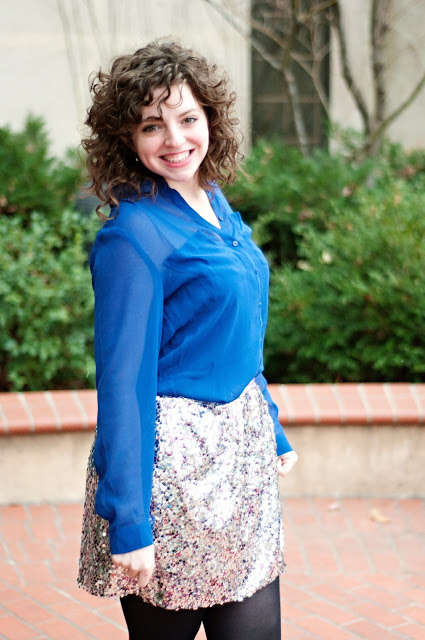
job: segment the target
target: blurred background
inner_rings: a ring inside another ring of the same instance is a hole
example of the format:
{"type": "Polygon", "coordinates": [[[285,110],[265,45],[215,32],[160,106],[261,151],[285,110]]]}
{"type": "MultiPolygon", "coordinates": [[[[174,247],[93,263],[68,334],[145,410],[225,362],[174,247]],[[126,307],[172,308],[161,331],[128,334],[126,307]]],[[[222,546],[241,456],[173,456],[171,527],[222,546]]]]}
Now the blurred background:
{"type": "Polygon", "coordinates": [[[79,146],[89,99],[89,76],[119,54],[132,52],[157,36],[173,36],[226,69],[235,90],[245,157],[236,182],[225,191],[232,205],[252,227],[254,239],[263,249],[271,267],[269,320],[265,346],[265,372],[285,430],[301,461],[282,485],[289,563],[284,585],[285,640],[377,638],[425,638],[423,539],[424,529],[425,314],[424,275],[425,215],[425,4],[422,0],[27,0],[0,1],[0,73],[2,93],[0,109],[0,501],[0,637],[7,640],[110,639],[125,638],[124,623],[116,603],[106,605],[76,590],[75,580],[86,461],[96,421],[95,369],[93,355],[93,302],[88,256],[101,222],[94,212],[96,200],[85,192],[84,156],[79,146]]]}

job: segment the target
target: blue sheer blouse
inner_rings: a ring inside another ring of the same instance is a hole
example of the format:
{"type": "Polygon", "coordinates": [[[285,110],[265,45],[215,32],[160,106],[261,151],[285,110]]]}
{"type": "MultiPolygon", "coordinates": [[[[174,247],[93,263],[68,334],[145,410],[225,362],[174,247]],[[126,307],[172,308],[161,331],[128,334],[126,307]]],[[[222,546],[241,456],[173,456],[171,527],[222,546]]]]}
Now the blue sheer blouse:
{"type": "Polygon", "coordinates": [[[140,199],[122,199],[117,217],[107,221],[97,236],[90,258],[95,301],[95,352],[98,401],[98,431],[94,455],[99,482],[96,498],[96,512],[110,522],[110,543],[112,553],[123,553],[150,545],[153,541],[149,515],[152,483],[156,410],[156,395],[182,396],[211,402],[229,402],[237,398],[251,379],[255,378],[267,401],[275,426],[277,456],[292,450],[277,419],[277,407],[272,403],[263,375],[263,344],[267,315],[269,269],[263,254],[251,240],[251,230],[231,208],[217,186],[209,199],[222,228],[217,228],[198,215],[178,193],[162,181],[156,197],[147,197],[148,184],[140,199]]]}

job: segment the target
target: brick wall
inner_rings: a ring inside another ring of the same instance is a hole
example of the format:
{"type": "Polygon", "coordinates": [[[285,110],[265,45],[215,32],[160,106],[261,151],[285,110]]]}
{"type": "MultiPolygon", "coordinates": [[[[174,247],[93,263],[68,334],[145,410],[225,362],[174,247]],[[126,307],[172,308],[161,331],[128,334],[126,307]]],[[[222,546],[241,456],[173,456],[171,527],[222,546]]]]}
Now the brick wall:
{"type": "MultiPolygon", "coordinates": [[[[375,384],[371,383],[355,384],[346,383],[342,384],[305,384],[269,385],[269,390],[279,409],[279,418],[282,425],[372,425],[389,424],[400,425],[423,424],[425,420],[425,384],[413,384],[397,383],[375,384]]],[[[0,393],[0,435],[8,435],[92,430],[95,428],[97,407],[95,391],[85,390],[81,391],[57,391],[14,393],[0,393]]]]}
{"type": "MultiPolygon", "coordinates": [[[[425,449],[425,384],[345,384],[269,385],[269,390],[279,409],[279,418],[292,445],[299,455],[299,461],[292,473],[281,482],[281,491],[284,496],[385,497],[397,498],[425,497],[425,466],[423,456],[425,449]]],[[[0,504],[83,500],[85,469],[96,422],[97,404],[95,391],[53,391],[0,394],[0,504]]]]}

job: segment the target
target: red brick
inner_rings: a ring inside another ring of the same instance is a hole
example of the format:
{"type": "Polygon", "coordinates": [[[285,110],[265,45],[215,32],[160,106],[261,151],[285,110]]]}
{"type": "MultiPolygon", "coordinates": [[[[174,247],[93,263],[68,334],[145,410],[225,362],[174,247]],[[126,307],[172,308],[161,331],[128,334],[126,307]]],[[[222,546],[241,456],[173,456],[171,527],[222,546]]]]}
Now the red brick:
{"type": "Polygon", "coordinates": [[[89,629],[93,625],[99,624],[104,621],[100,615],[96,612],[90,610],[89,608],[85,607],[78,603],[70,601],[63,601],[59,603],[51,604],[50,608],[54,611],[61,617],[70,621],[74,624],[80,627],[89,629]]]}
{"type": "Polygon", "coordinates": [[[84,409],[79,405],[77,394],[70,391],[51,391],[49,394],[51,400],[55,407],[57,414],[59,417],[61,431],[81,430],[87,427],[87,418],[84,409]]]}
{"type": "Polygon", "coordinates": [[[425,384],[421,383],[418,383],[410,385],[410,389],[416,401],[419,405],[419,409],[421,418],[421,422],[425,422],[425,384]]]}
{"type": "Polygon", "coordinates": [[[408,618],[412,619],[412,620],[425,626],[425,607],[421,607],[416,605],[408,607],[403,609],[399,610],[399,613],[408,618]]]}
{"type": "Polygon", "coordinates": [[[21,524],[28,519],[28,515],[23,506],[16,504],[11,505],[0,506],[0,519],[8,523],[13,522],[19,523],[21,524]]]}
{"type": "Polygon", "coordinates": [[[314,540],[310,540],[305,542],[304,548],[313,573],[328,572],[333,573],[339,571],[339,565],[338,561],[329,545],[329,541],[325,539],[316,539],[314,540]]]}
{"type": "Polygon", "coordinates": [[[346,628],[356,634],[356,637],[366,638],[368,640],[388,640],[392,637],[388,629],[385,629],[365,620],[361,620],[363,621],[358,621],[347,626],[346,628]]]}
{"type": "Polygon", "coordinates": [[[0,393],[0,403],[2,411],[1,412],[4,417],[5,415],[6,425],[2,420],[4,432],[13,433],[32,430],[31,428],[28,414],[20,398],[19,394],[15,393],[0,393]]]}
{"type": "Polygon", "coordinates": [[[7,545],[9,542],[14,543],[24,540],[32,540],[31,532],[28,526],[28,522],[24,523],[24,524],[16,522],[10,521],[12,522],[4,522],[1,526],[2,533],[3,537],[7,545]]]}
{"type": "MultiPolygon", "coordinates": [[[[29,557],[25,552],[22,547],[23,542],[20,540],[15,540],[9,535],[7,543],[7,557],[4,553],[4,559],[10,562],[18,563],[22,563],[28,561],[29,557]]],[[[25,542],[33,542],[29,540],[25,542]]]]}
{"type": "Polygon", "coordinates": [[[56,556],[51,546],[47,540],[42,540],[38,539],[35,541],[25,541],[21,542],[22,547],[24,552],[28,558],[38,558],[43,560],[43,562],[49,560],[53,560],[56,556]]]}
{"type": "Polygon", "coordinates": [[[290,424],[316,424],[318,417],[316,414],[315,409],[307,392],[306,385],[287,384],[281,385],[280,389],[284,404],[287,403],[287,408],[289,415],[290,424]]]}
{"type": "Polygon", "coordinates": [[[390,609],[394,609],[408,605],[408,600],[404,597],[398,594],[396,595],[384,589],[377,587],[367,586],[359,589],[357,592],[361,596],[379,604],[384,607],[390,609]]]}
{"type": "Polygon", "coordinates": [[[30,584],[22,587],[22,592],[33,599],[44,605],[50,605],[54,603],[63,602],[65,597],[55,589],[53,587],[42,584],[30,584]]]}
{"type": "Polygon", "coordinates": [[[405,592],[404,596],[414,602],[422,605],[425,606],[425,590],[423,589],[412,589],[405,592]]]}
{"type": "Polygon", "coordinates": [[[195,638],[195,640],[207,640],[206,635],[202,624],[201,627],[198,633],[195,638]]]}
{"type": "Polygon", "coordinates": [[[125,628],[119,629],[114,625],[104,622],[104,623],[90,627],[89,631],[92,637],[93,636],[98,640],[128,640],[128,633],[125,628]]]}
{"type": "Polygon", "coordinates": [[[360,384],[360,390],[364,395],[366,404],[367,404],[370,421],[374,424],[391,424],[395,422],[395,414],[386,395],[383,384],[368,383],[366,384],[360,384]]]}
{"type": "Polygon", "coordinates": [[[409,528],[413,530],[417,530],[419,528],[425,529],[425,504],[424,500],[416,499],[407,499],[403,500],[400,500],[398,504],[401,512],[403,514],[407,521],[409,528]]]}
{"type": "Polygon", "coordinates": [[[302,604],[303,608],[324,618],[338,625],[343,625],[354,621],[358,617],[353,613],[345,609],[328,603],[322,600],[313,600],[302,604]]]}
{"type": "Polygon", "coordinates": [[[111,607],[103,607],[97,610],[101,614],[103,619],[108,622],[112,621],[119,625],[125,625],[123,613],[121,607],[118,602],[114,602],[114,605],[111,607]]]}
{"type": "Polygon", "coordinates": [[[342,419],[341,411],[333,391],[333,385],[323,384],[309,384],[307,388],[314,399],[314,404],[318,411],[318,422],[321,424],[342,424],[343,420],[342,419]]]}
{"type": "MultiPolygon", "coordinates": [[[[327,506],[333,499],[296,499],[284,500],[287,535],[287,551],[288,573],[281,578],[284,640],[374,639],[383,637],[393,640],[425,638],[425,625],[422,621],[425,604],[425,578],[416,571],[412,574],[414,559],[419,568],[418,554],[421,548],[423,500],[385,500],[339,499],[339,511],[328,511],[327,506]],[[391,523],[382,526],[369,519],[370,508],[377,508],[391,517],[391,523]],[[365,569],[368,554],[383,570],[378,574],[365,569]],[[334,550],[338,555],[344,571],[336,570],[331,559],[334,550]],[[397,565],[399,555],[406,565],[397,565]],[[350,553],[357,563],[347,557],[350,553]]],[[[82,509],[82,504],[52,506],[46,505],[26,508],[10,507],[0,509],[0,534],[8,533],[9,540],[15,544],[12,551],[17,557],[19,545],[31,556],[28,563],[20,557],[16,568],[24,574],[30,566],[35,575],[29,576],[34,583],[22,585],[14,567],[6,562],[0,565],[0,600],[6,608],[10,601],[19,618],[29,602],[28,610],[32,620],[49,616],[36,624],[23,625],[25,640],[85,640],[97,638],[101,640],[124,640],[126,636],[124,620],[120,606],[116,601],[91,596],[76,586],[75,578],[82,509]],[[59,559],[41,563],[38,557],[46,542],[46,531],[59,559]],[[28,523],[33,527],[33,541],[26,545],[31,539],[28,523]],[[61,521],[60,533],[56,529],[56,519],[61,521]],[[48,578],[50,565],[56,574],[48,578]]],[[[13,628],[13,635],[6,639],[21,640],[13,628]]],[[[2,611],[0,627],[8,617],[2,611]]]]}
{"type": "Polygon", "coordinates": [[[357,617],[362,617],[386,627],[394,627],[404,623],[407,621],[398,613],[394,613],[388,608],[379,606],[369,602],[364,602],[360,603],[356,603],[352,605],[352,609],[357,615],[357,617]]]}
{"type": "Polygon", "coordinates": [[[78,555],[75,558],[69,561],[53,561],[49,562],[49,568],[52,573],[55,580],[60,580],[64,576],[72,578],[78,575],[78,555]]]}
{"type": "Polygon", "coordinates": [[[311,599],[311,595],[307,593],[303,590],[288,585],[283,582],[281,588],[282,597],[284,601],[288,601],[297,604],[301,604],[306,601],[311,599]]]}
{"type": "Polygon", "coordinates": [[[301,587],[302,588],[307,589],[311,586],[314,586],[318,581],[316,576],[309,575],[303,572],[296,572],[294,567],[291,571],[287,573],[282,575],[280,579],[282,584],[284,582],[291,586],[301,587]]]}
{"type": "Polygon", "coordinates": [[[367,555],[366,555],[359,539],[354,533],[347,533],[347,534],[334,539],[334,546],[337,552],[340,565],[342,569],[343,573],[364,573],[370,571],[371,567],[367,555]]]}
{"type": "MultiPolygon", "coordinates": [[[[59,589],[71,599],[83,604],[95,610],[102,610],[109,606],[109,599],[100,598],[92,595],[77,586],[74,576],[68,576],[70,583],[64,584],[61,580],[54,586],[59,589]]],[[[120,606],[114,600],[114,606],[120,606]]]]}
{"type": "Polygon", "coordinates": [[[40,432],[46,432],[57,431],[59,426],[54,411],[50,405],[45,392],[27,392],[22,395],[25,400],[26,404],[31,415],[35,431],[40,432]]]}
{"type": "Polygon", "coordinates": [[[396,422],[399,424],[410,424],[419,422],[420,418],[420,412],[411,390],[411,385],[404,383],[390,383],[385,386],[395,408],[396,422]]]}
{"type": "Polygon", "coordinates": [[[338,581],[336,577],[331,579],[331,584],[326,583],[320,584],[311,589],[314,594],[319,597],[340,606],[348,608],[355,602],[359,600],[357,593],[355,593],[337,588],[338,581]]]}
{"type": "Polygon", "coordinates": [[[39,624],[38,629],[53,640],[87,640],[90,636],[82,630],[72,625],[67,622],[53,616],[49,621],[39,624]]]}
{"type": "Polygon", "coordinates": [[[367,580],[371,583],[384,587],[388,590],[395,592],[401,592],[406,591],[415,586],[416,576],[409,576],[403,577],[401,572],[399,577],[395,578],[384,573],[369,575],[367,580]]]}
{"type": "Polygon", "coordinates": [[[21,583],[20,573],[19,575],[18,569],[15,565],[11,565],[6,562],[0,562],[0,576],[1,580],[13,586],[19,586],[21,583]]]}
{"type": "Polygon", "coordinates": [[[43,606],[33,601],[27,597],[22,597],[19,601],[15,600],[11,601],[7,604],[7,609],[17,617],[21,617],[25,616],[25,621],[35,626],[39,623],[49,619],[51,616],[50,612],[43,606]]]}
{"type": "Polygon", "coordinates": [[[367,424],[369,421],[368,413],[360,393],[358,385],[353,383],[339,383],[334,385],[335,392],[342,410],[343,422],[347,424],[367,424]]]}
{"type": "Polygon", "coordinates": [[[297,625],[313,634],[313,637],[322,638],[325,640],[353,640],[354,636],[348,631],[342,630],[340,626],[334,625],[327,622],[316,616],[311,616],[297,621],[297,625]]]}
{"type": "Polygon", "coordinates": [[[404,637],[408,640],[424,640],[425,635],[425,631],[424,626],[413,623],[398,627],[396,630],[399,635],[397,637],[404,637]]]}
{"type": "MultiPolygon", "coordinates": [[[[368,555],[371,560],[373,567],[373,571],[380,573],[385,573],[390,566],[396,573],[402,569],[402,564],[399,557],[394,555],[394,553],[389,550],[387,552],[383,551],[377,551],[369,549],[368,551],[368,555]]],[[[384,581],[382,586],[388,587],[384,581]]]]}
{"type": "Polygon", "coordinates": [[[78,519],[81,522],[83,512],[83,508],[81,504],[76,503],[74,504],[63,504],[57,505],[57,509],[59,514],[62,519],[66,521],[78,519]]]}
{"type": "Polygon", "coordinates": [[[278,418],[281,424],[285,425],[289,423],[289,417],[288,408],[282,395],[280,391],[280,385],[276,384],[268,385],[268,390],[270,394],[273,401],[278,407],[278,418]]]}
{"type": "Polygon", "coordinates": [[[47,566],[42,562],[32,562],[28,563],[21,564],[19,568],[25,582],[26,583],[35,583],[37,584],[42,583],[44,584],[50,582],[52,579],[52,574],[47,566]]]}
{"type": "Polygon", "coordinates": [[[22,593],[20,589],[16,587],[17,588],[12,588],[8,586],[2,585],[0,582],[0,603],[4,605],[9,601],[18,600],[22,599],[22,593]]]}
{"type": "Polygon", "coordinates": [[[97,421],[97,395],[95,390],[79,390],[73,393],[75,393],[82,407],[85,414],[85,420],[87,425],[89,429],[93,430],[95,428],[97,421]]]}
{"type": "Polygon", "coordinates": [[[303,603],[302,607],[293,604],[289,602],[282,598],[282,619],[290,621],[295,621],[299,618],[304,618],[306,615],[306,610],[311,602],[303,603]]]}
{"type": "Polygon", "coordinates": [[[8,640],[34,640],[38,634],[36,633],[38,632],[23,622],[12,616],[6,617],[1,617],[1,632],[2,636],[8,640]]]}
{"type": "Polygon", "coordinates": [[[356,574],[356,576],[349,575],[342,573],[337,576],[337,580],[332,577],[328,578],[328,582],[330,582],[334,584],[337,583],[339,589],[343,591],[351,591],[359,587],[364,585],[369,578],[369,574],[356,574]]]}
{"type": "Polygon", "coordinates": [[[312,640],[313,637],[310,633],[304,632],[298,629],[294,629],[287,626],[282,625],[282,640],[312,640]]]}
{"type": "Polygon", "coordinates": [[[34,505],[30,505],[27,507],[31,520],[35,521],[40,520],[44,521],[49,520],[53,521],[56,516],[56,511],[53,505],[49,504],[36,504],[34,505]]]}

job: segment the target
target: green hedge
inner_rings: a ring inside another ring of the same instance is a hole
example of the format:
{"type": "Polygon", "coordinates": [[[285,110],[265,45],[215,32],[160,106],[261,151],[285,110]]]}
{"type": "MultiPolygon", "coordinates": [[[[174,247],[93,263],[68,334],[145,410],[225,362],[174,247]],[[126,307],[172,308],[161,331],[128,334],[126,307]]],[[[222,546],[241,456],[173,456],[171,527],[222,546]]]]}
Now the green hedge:
{"type": "Polygon", "coordinates": [[[96,216],[86,219],[72,207],[81,170],[72,154],[64,163],[49,157],[47,139],[41,121],[30,117],[22,133],[13,133],[8,129],[0,129],[0,160],[5,168],[0,181],[0,390],[28,390],[93,387],[94,375],[92,324],[93,302],[87,252],[99,225],[96,216]]]}
{"type": "Polygon", "coordinates": [[[298,151],[264,141],[254,148],[246,163],[246,170],[251,178],[243,177],[227,192],[233,203],[253,223],[254,235],[267,254],[272,268],[269,317],[265,351],[267,375],[270,381],[283,382],[386,381],[425,381],[425,338],[423,328],[425,317],[424,281],[425,229],[425,153],[406,154],[399,147],[388,145],[377,159],[358,163],[341,155],[318,152],[304,159],[298,151]]]}
{"type": "MultiPolygon", "coordinates": [[[[233,205],[253,227],[256,240],[263,246],[272,268],[269,320],[266,342],[266,373],[271,382],[386,381],[425,381],[424,295],[425,203],[425,153],[406,154],[395,145],[387,145],[379,157],[360,162],[347,156],[319,151],[305,159],[298,151],[273,142],[263,142],[254,147],[237,182],[226,191],[233,205]]],[[[69,153],[63,162],[50,157],[47,138],[41,120],[30,118],[21,134],[0,128],[0,161],[4,170],[0,178],[0,390],[26,390],[93,387],[94,379],[92,314],[93,302],[87,254],[100,223],[95,215],[83,217],[73,205],[82,170],[76,155],[69,153]]]]}

